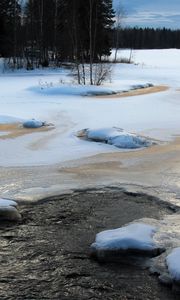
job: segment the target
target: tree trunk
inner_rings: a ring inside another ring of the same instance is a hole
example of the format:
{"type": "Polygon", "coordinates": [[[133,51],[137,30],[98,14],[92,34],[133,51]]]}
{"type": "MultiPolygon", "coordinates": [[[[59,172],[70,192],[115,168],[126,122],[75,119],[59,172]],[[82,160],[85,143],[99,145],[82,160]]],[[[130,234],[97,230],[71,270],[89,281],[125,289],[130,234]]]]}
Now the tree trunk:
{"type": "Polygon", "coordinates": [[[93,37],[92,32],[92,21],[93,5],[93,0],[89,0],[89,48],[90,54],[89,52],[90,63],[89,61],[90,65],[90,84],[93,85],[93,52],[92,37],[93,37]]]}

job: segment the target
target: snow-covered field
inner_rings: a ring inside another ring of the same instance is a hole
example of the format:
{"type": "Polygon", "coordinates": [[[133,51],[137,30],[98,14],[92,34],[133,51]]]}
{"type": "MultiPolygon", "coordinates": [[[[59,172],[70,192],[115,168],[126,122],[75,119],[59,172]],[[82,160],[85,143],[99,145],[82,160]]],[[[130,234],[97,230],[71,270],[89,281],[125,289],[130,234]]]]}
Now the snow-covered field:
{"type": "MultiPolygon", "coordinates": [[[[11,122],[9,118],[12,118],[12,123],[16,122],[15,117],[18,121],[34,118],[54,124],[54,129],[46,132],[38,132],[22,136],[12,139],[5,139],[1,140],[0,152],[0,166],[15,166],[44,165],[57,163],[89,156],[99,153],[113,152],[118,151],[113,146],[94,143],[78,139],[75,134],[78,131],[85,128],[94,129],[99,128],[118,127],[130,132],[165,141],[169,140],[180,133],[180,120],[179,116],[180,112],[179,96],[180,92],[176,90],[180,87],[180,50],[140,50],[134,51],[132,57],[136,64],[121,64],[113,65],[112,78],[100,87],[92,87],[74,86],[74,80],[68,74],[69,70],[41,70],[28,72],[24,71],[12,72],[1,72],[0,79],[0,123],[11,122]],[[161,93],[115,99],[111,99],[90,97],[83,97],[84,94],[101,91],[106,92],[127,90],[133,86],[150,83],[157,85],[168,85],[170,89],[161,93]]],[[[119,51],[119,55],[128,57],[130,50],[119,51]]]]}
{"type": "MultiPolygon", "coordinates": [[[[180,67],[180,64],[179,49],[161,49],[139,50],[123,49],[119,49],[118,51],[117,60],[124,60],[122,59],[129,60],[131,57],[131,61],[135,63],[135,64],[139,64],[145,67],[145,66],[149,66],[155,68],[163,68],[167,69],[167,68],[171,69],[180,67]]],[[[115,50],[113,50],[111,56],[111,60],[114,60],[115,50]]]]}

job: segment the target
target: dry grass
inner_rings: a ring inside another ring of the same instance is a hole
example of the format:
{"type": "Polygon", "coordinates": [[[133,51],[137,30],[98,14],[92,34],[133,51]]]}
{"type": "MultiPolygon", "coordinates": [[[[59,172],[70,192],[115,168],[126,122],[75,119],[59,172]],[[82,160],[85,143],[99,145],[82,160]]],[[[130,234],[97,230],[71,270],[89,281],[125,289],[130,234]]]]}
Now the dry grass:
{"type": "Polygon", "coordinates": [[[167,90],[170,88],[167,86],[153,86],[151,87],[143,88],[132,90],[127,92],[123,92],[115,94],[107,95],[100,95],[95,97],[98,98],[106,98],[111,99],[111,98],[115,99],[115,98],[117,99],[125,97],[129,97],[133,96],[144,95],[153,93],[162,92],[167,90]]]}

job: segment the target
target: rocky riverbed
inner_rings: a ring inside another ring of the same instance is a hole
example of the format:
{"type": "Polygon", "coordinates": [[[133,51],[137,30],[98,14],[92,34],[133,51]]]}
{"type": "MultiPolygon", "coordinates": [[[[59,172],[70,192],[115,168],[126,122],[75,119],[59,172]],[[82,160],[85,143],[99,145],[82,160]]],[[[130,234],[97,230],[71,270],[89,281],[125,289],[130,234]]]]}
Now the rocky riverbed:
{"type": "Polygon", "coordinates": [[[100,190],[92,189],[84,191],[76,191],[72,194],[59,196],[42,200],[35,204],[21,204],[19,209],[22,215],[22,220],[19,224],[2,223],[0,229],[0,251],[1,255],[0,284],[0,300],[13,299],[24,300],[24,299],[79,300],[92,299],[115,300],[136,299],[140,300],[157,299],[169,300],[179,298],[169,289],[159,284],[156,276],[150,274],[146,268],[119,263],[100,264],[89,258],[89,246],[94,240],[96,233],[103,230],[122,226],[127,223],[139,218],[150,217],[160,219],[166,214],[172,214],[174,210],[165,203],[153,197],[143,194],[129,193],[118,188],[112,189],[105,188],[100,190]]]}

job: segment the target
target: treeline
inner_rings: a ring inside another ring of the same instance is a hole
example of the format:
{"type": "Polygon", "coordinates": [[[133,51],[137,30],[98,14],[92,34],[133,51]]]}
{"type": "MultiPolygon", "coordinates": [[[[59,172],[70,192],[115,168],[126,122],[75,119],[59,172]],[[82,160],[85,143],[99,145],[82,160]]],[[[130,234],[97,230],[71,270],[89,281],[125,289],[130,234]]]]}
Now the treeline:
{"type": "Polygon", "coordinates": [[[102,56],[110,54],[112,32],[112,28],[114,23],[114,12],[112,8],[112,0],[29,0],[25,1],[21,0],[0,0],[0,55],[9,58],[14,67],[21,67],[25,62],[28,69],[41,66],[57,65],[63,61],[72,61],[78,64],[86,62],[94,63],[93,62],[101,61],[102,56]]]}
{"type": "Polygon", "coordinates": [[[113,35],[113,47],[116,48],[116,47],[121,48],[142,49],[159,49],[176,48],[180,48],[180,30],[174,30],[163,28],[164,29],[142,28],[120,28],[122,29],[114,30],[113,35]],[[118,41],[118,45],[117,44],[117,39],[118,41]]]}
{"type": "Polygon", "coordinates": [[[112,7],[112,0],[0,0],[0,56],[4,57],[9,59],[9,64],[14,68],[25,67],[28,69],[41,66],[57,66],[65,61],[73,62],[77,67],[78,75],[81,71],[81,80],[85,80],[85,71],[84,67],[85,63],[90,63],[90,77],[92,82],[93,63],[101,62],[102,57],[110,55],[111,48],[129,48],[134,49],[165,48],[180,48],[180,30],[144,28],[117,28],[114,19],[115,14],[112,7]]]}

